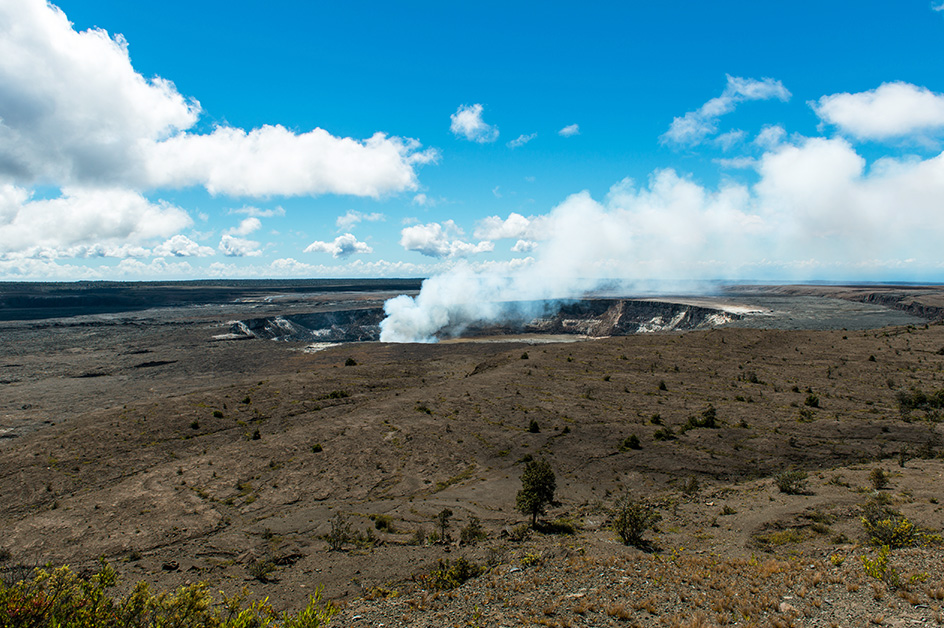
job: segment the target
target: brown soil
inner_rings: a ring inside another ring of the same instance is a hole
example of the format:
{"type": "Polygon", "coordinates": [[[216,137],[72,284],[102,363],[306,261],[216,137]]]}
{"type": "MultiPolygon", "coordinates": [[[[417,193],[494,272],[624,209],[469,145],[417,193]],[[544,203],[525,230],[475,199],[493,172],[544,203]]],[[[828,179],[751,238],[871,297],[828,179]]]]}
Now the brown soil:
{"type": "Polygon", "coordinates": [[[51,563],[87,568],[102,554],[118,567],[126,586],[143,579],[165,588],[199,580],[233,593],[245,587],[285,608],[298,608],[317,586],[345,606],[338,625],[750,625],[855,625],[940,620],[944,583],[939,546],[894,550],[891,564],[915,582],[897,590],[866,575],[859,557],[875,555],[863,538],[858,509],[872,494],[868,473],[879,466],[892,476],[886,494],[913,522],[941,531],[942,430],[933,411],[902,414],[895,395],[916,388],[931,393],[944,387],[944,325],[859,331],[783,331],[729,329],[536,345],[502,342],[426,345],[352,344],[306,354],[285,343],[210,340],[221,328],[196,319],[189,324],[45,329],[10,327],[0,377],[0,410],[8,438],[0,439],[0,547],[12,554],[5,566],[51,563]],[[528,519],[513,508],[525,455],[548,458],[557,475],[557,500],[547,519],[567,519],[578,527],[576,534],[532,534],[526,541],[510,541],[501,532],[528,519]],[[609,507],[624,493],[651,501],[662,515],[651,553],[621,546],[609,526],[609,507]],[[424,590],[424,578],[441,560],[463,557],[494,568],[451,593],[424,590]],[[451,538],[476,515],[489,536],[475,545],[409,543],[418,528],[432,533],[437,512],[452,509],[451,538]],[[338,512],[362,535],[370,530],[376,541],[329,551],[324,537],[338,512]],[[770,478],[792,468],[811,472],[807,494],[782,495],[770,478]],[[720,428],[678,429],[710,405],[715,407],[720,428]],[[249,575],[255,560],[276,564],[265,582],[249,575]],[[370,515],[389,515],[393,530],[377,530],[370,515]],[[635,433],[642,449],[620,451],[620,443],[635,433]],[[677,434],[671,441],[653,438],[666,425],[677,434]]]}

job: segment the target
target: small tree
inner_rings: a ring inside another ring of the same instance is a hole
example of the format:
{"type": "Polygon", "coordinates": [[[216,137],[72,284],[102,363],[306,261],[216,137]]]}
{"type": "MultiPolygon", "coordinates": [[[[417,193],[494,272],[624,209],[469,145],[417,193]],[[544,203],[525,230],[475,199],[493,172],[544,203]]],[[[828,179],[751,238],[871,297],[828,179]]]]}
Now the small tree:
{"type": "Polygon", "coordinates": [[[556,478],[550,465],[544,458],[527,462],[521,478],[522,487],[516,495],[516,508],[523,514],[531,515],[531,527],[536,527],[538,516],[544,513],[547,506],[553,502],[556,486],[556,478]]]}
{"type": "Polygon", "coordinates": [[[437,516],[437,521],[440,532],[440,538],[443,543],[448,543],[448,534],[449,520],[454,514],[452,510],[448,508],[444,508],[437,516]]]}

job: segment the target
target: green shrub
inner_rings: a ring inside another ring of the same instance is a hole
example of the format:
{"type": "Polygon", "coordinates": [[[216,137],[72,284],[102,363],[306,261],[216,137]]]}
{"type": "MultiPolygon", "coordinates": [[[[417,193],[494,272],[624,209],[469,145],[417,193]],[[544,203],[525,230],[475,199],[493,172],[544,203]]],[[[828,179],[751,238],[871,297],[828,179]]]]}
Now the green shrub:
{"type": "Polygon", "coordinates": [[[335,390],[328,393],[326,393],[318,397],[318,400],[339,399],[347,398],[351,395],[349,393],[343,390],[335,390]]]}
{"type": "Polygon", "coordinates": [[[420,577],[420,581],[429,588],[437,590],[451,590],[460,586],[467,581],[482,574],[485,569],[464,557],[459,557],[452,565],[448,559],[439,561],[436,569],[426,576],[420,577]]]}
{"type": "Polygon", "coordinates": [[[465,545],[475,545],[478,541],[486,539],[487,535],[481,524],[480,518],[472,515],[467,525],[460,530],[460,542],[465,545]]]}
{"type": "Polygon", "coordinates": [[[640,450],[641,448],[640,440],[636,434],[632,434],[623,440],[619,447],[619,451],[623,452],[631,450],[640,450]]]}
{"type": "Polygon", "coordinates": [[[339,551],[343,548],[344,544],[352,540],[353,538],[351,527],[344,516],[339,512],[330,520],[330,530],[324,537],[331,551],[339,551]]]}
{"type": "Polygon", "coordinates": [[[216,418],[223,418],[224,416],[223,412],[220,410],[214,410],[213,413],[213,417],[216,418]]]}
{"type": "Polygon", "coordinates": [[[861,507],[862,514],[861,518],[866,538],[871,545],[880,546],[886,546],[892,548],[910,547],[934,539],[924,533],[904,515],[890,506],[887,499],[879,498],[870,500],[861,507]]]}
{"type": "Polygon", "coordinates": [[[805,494],[807,485],[807,475],[804,471],[795,470],[793,471],[787,471],[780,474],[775,478],[775,483],[781,493],[792,495],[805,494]]]}
{"type": "Polygon", "coordinates": [[[804,402],[805,405],[812,408],[819,408],[819,397],[812,393],[809,393],[807,397],[804,402]]]}
{"type": "Polygon", "coordinates": [[[612,527],[623,544],[645,549],[651,545],[642,537],[648,530],[654,528],[661,519],[661,515],[650,505],[625,497],[618,502],[614,510],[612,527]]]}
{"type": "Polygon", "coordinates": [[[377,530],[393,533],[394,532],[393,519],[390,515],[380,514],[376,514],[374,515],[370,515],[370,519],[374,522],[374,525],[377,530]]]}
{"type": "Polygon", "coordinates": [[[319,443],[315,443],[315,444],[311,446],[311,451],[314,453],[319,453],[323,451],[323,446],[319,443]]]}
{"type": "Polygon", "coordinates": [[[666,426],[658,430],[653,434],[653,438],[658,441],[665,441],[672,440],[676,438],[674,432],[671,427],[666,426]]]}
{"type": "Polygon", "coordinates": [[[703,410],[700,417],[689,417],[686,423],[680,429],[680,434],[692,429],[704,428],[713,429],[718,428],[715,408],[710,404],[703,410]]]}
{"type": "Polygon", "coordinates": [[[528,432],[533,433],[539,433],[540,431],[539,425],[535,419],[531,419],[529,423],[528,430],[528,432]]]}
{"type": "Polygon", "coordinates": [[[531,533],[531,528],[526,522],[512,527],[508,534],[508,539],[514,542],[521,542],[527,539],[531,533]]]}
{"type": "Polygon", "coordinates": [[[357,362],[352,358],[350,357],[349,356],[345,362],[345,367],[356,366],[357,362]]]}
{"type": "Polygon", "coordinates": [[[881,490],[887,487],[889,483],[889,476],[883,469],[876,467],[870,472],[869,479],[872,486],[875,490],[881,490]]]}

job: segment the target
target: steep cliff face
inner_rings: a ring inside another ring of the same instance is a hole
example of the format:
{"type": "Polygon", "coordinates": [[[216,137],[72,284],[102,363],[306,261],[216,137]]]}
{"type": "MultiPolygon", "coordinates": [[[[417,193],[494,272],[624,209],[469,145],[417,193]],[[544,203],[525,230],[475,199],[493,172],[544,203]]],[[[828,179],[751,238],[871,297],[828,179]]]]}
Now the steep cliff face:
{"type": "MultiPolygon", "coordinates": [[[[656,301],[617,299],[591,299],[564,304],[552,314],[525,320],[507,320],[499,323],[479,322],[445,330],[441,333],[442,337],[467,337],[524,334],[578,335],[592,337],[615,336],[713,327],[737,319],[738,315],[710,308],[656,301]]],[[[332,342],[375,341],[379,339],[380,323],[385,314],[381,308],[371,308],[249,319],[233,323],[230,330],[234,334],[266,339],[307,342],[332,342]]]]}
{"type": "Polygon", "coordinates": [[[257,318],[234,322],[231,326],[231,333],[264,339],[305,342],[344,342],[375,341],[379,339],[380,329],[379,323],[385,315],[381,308],[359,309],[301,314],[263,318],[257,318]]]}

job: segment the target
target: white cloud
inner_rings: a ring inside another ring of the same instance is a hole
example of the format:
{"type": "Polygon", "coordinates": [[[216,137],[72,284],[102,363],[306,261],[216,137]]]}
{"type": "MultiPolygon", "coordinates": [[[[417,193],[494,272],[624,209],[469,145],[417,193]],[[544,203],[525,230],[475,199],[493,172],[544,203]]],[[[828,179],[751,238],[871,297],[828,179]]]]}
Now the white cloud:
{"type": "Polygon", "coordinates": [[[526,144],[537,137],[537,133],[533,133],[529,134],[522,134],[517,138],[508,142],[506,145],[510,148],[517,148],[526,144]]]}
{"type": "Polygon", "coordinates": [[[224,232],[228,235],[246,236],[260,229],[262,225],[260,220],[255,217],[249,217],[242,220],[238,226],[229,229],[224,232]]]}
{"type": "Polygon", "coordinates": [[[251,240],[235,237],[231,235],[223,235],[219,244],[218,248],[225,256],[232,257],[250,257],[259,256],[263,253],[259,248],[259,243],[251,240]]]}
{"type": "Polygon", "coordinates": [[[0,24],[6,25],[0,38],[0,173],[25,182],[41,181],[59,184],[117,182],[140,176],[141,157],[139,141],[146,139],[158,141],[195,123],[201,110],[198,102],[181,97],[172,83],[160,78],[145,79],[130,66],[127,42],[120,36],[111,37],[99,28],[77,33],[62,12],[43,0],[8,0],[0,4],[0,24]]]}
{"type": "Polygon", "coordinates": [[[746,135],[746,131],[739,130],[732,130],[717,136],[713,141],[716,144],[725,152],[729,150],[742,141],[746,135]]]}
{"type": "Polygon", "coordinates": [[[307,253],[316,252],[323,252],[332,254],[333,257],[338,258],[348,257],[353,254],[363,254],[370,253],[374,250],[367,244],[357,240],[353,234],[348,233],[339,236],[330,242],[318,241],[313,242],[303,250],[307,253]]]}
{"type": "Polygon", "coordinates": [[[785,139],[787,134],[783,127],[776,125],[765,125],[752,142],[757,146],[766,149],[773,149],[780,145],[785,139]]]}
{"type": "Polygon", "coordinates": [[[937,11],[944,11],[944,3],[943,1],[940,5],[936,6],[933,6],[932,4],[932,10],[937,11]]]}
{"type": "Polygon", "coordinates": [[[516,243],[512,248],[512,252],[521,253],[525,253],[533,251],[538,246],[537,242],[529,240],[519,239],[516,243]]]}
{"type": "Polygon", "coordinates": [[[697,110],[673,119],[669,129],[661,138],[663,142],[672,143],[684,146],[694,146],[700,144],[708,137],[716,133],[718,120],[722,116],[733,111],[739,103],[757,100],[779,99],[786,102],[791,95],[781,82],[770,78],[765,78],[760,80],[728,76],[726,86],[721,96],[710,100],[697,110]]]}
{"type": "Polygon", "coordinates": [[[425,256],[442,258],[465,256],[494,250],[493,242],[482,241],[477,244],[472,244],[459,239],[461,232],[451,220],[443,224],[433,223],[408,227],[402,230],[400,243],[405,249],[419,252],[425,256]]]}
{"type": "Polygon", "coordinates": [[[236,196],[303,195],[336,194],[375,197],[417,187],[415,166],[436,161],[438,153],[431,149],[420,151],[418,142],[377,133],[365,141],[336,137],[319,128],[298,135],[279,125],[267,125],[251,131],[230,127],[217,127],[211,134],[203,135],[183,133],[159,142],[148,142],[147,181],[153,186],[185,187],[202,184],[210,193],[236,196]]]}
{"type": "Polygon", "coordinates": [[[365,141],[336,137],[321,128],[297,134],[279,125],[250,130],[221,126],[209,134],[189,133],[202,112],[199,103],[180,94],[172,83],[160,77],[145,79],[131,67],[127,43],[120,35],[110,36],[99,28],[76,33],[63,12],[42,0],[7,0],[0,4],[0,25],[5,25],[0,40],[0,174],[21,184],[116,186],[149,189],[164,187],[204,186],[213,193],[244,196],[342,194],[373,197],[416,188],[416,166],[436,160],[436,151],[422,151],[417,141],[376,134],[365,141]]]}
{"type": "Polygon", "coordinates": [[[722,168],[727,169],[751,169],[756,168],[758,162],[756,159],[749,157],[736,157],[732,158],[722,158],[711,160],[722,168]]]}
{"type": "Polygon", "coordinates": [[[65,188],[60,197],[30,201],[30,191],[8,184],[0,184],[0,253],[23,252],[32,249],[49,249],[64,254],[74,247],[100,246],[104,249],[118,249],[126,245],[138,245],[157,238],[167,238],[190,226],[193,220],[182,209],[163,202],[153,203],[137,193],[125,190],[109,189],[65,188]]]}
{"type": "Polygon", "coordinates": [[[498,128],[484,122],[482,118],[483,107],[480,103],[469,106],[465,105],[460,106],[456,112],[450,116],[451,122],[450,129],[453,134],[471,141],[482,143],[494,142],[499,136],[498,128]]]}
{"type": "Polygon", "coordinates": [[[575,123],[564,127],[558,131],[559,136],[568,137],[579,135],[580,132],[579,125],[575,123]]]}
{"type": "Polygon", "coordinates": [[[167,262],[164,258],[158,257],[146,264],[137,260],[129,259],[121,260],[116,269],[119,274],[124,275],[144,278],[149,277],[160,277],[170,279],[177,279],[191,276],[193,272],[192,266],[187,262],[167,262]]]}
{"type": "Polygon", "coordinates": [[[349,210],[345,215],[341,216],[336,219],[336,224],[339,229],[346,230],[351,230],[357,224],[362,221],[371,222],[385,221],[385,216],[381,213],[365,213],[354,210],[349,210]]]}
{"type": "Polygon", "coordinates": [[[153,249],[152,254],[159,257],[201,257],[215,255],[214,249],[210,247],[200,245],[196,242],[185,236],[178,234],[167,240],[153,249]]]}
{"type": "Polygon", "coordinates": [[[944,131],[944,94],[932,92],[926,88],[902,82],[885,83],[873,90],[853,94],[843,93],[828,95],[811,104],[815,112],[824,122],[837,126],[842,132],[862,140],[884,140],[917,135],[938,134],[944,131]]]}
{"type": "Polygon", "coordinates": [[[533,218],[527,218],[520,214],[511,212],[506,220],[496,216],[487,217],[478,222],[473,235],[479,239],[490,240],[523,238],[534,239],[534,231],[532,224],[533,218]]]}
{"type": "Polygon", "coordinates": [[[285,210],[280,206],[269,209],[262,209],[251,206],[245,206],[239,209],[233,209],[228,212],[231,214],[243,214],[252,217],[263,218],[280,217],[285,215],[285,210]]]}

